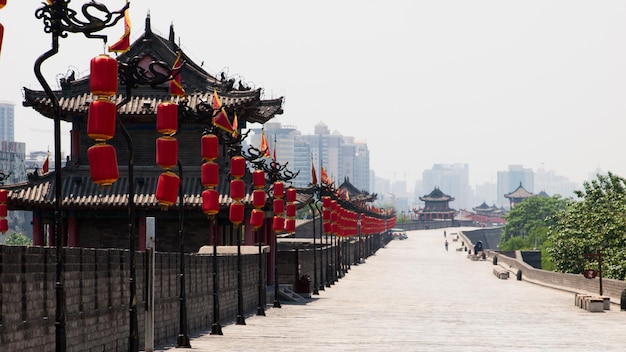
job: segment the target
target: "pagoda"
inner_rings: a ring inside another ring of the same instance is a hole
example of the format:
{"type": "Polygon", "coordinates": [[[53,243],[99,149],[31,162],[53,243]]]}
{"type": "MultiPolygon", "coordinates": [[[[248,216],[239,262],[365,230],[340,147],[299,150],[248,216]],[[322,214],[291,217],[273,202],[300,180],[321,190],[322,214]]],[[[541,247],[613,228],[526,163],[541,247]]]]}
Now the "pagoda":
{"type": "Polygon", "coordinates": [[[429,194],[418,198],[425,203],[425,207],[416,210],[419,220],[453,220],[456,213],[456,210],[449,208],[449,202],[454,200],[454,198],[445,194],[436,186],[433,191],[429,194]]]}
{"type": "Polygon", "coordinates": [[[509,199],[510,203],[510,208],[512,208],[517,204],[528,198],[532,197],[534,194],[528,191],[523,187],[521,181],[520,184],[514,191],[504,195],[504,197],[509,199]]]}
{"type": "MultiPolygon", "coordinates": [[[[185,251],[193,252],[210,243],[207,216],[202,212],[201,155],[201,137],[212,124],[212,112],[211,103],[217,93],[232,125],[239,133],[250,123],[263,124],[282,112],[283,98],[263,99],[261,89],[253,89],[222,74],[218,77],[211,75],[187,56],[175,42],[174,27],[170,27],[169,38],[164,38],[152,32],[149,14],[146,18],[144,33],[130,45],[130,49],[116,57],[120,69],[117,94],[110,99],[117,104],[118,133],[122,124],[132,138],[131,144],[119,133],[106,142],[115,147],[119,169],[119,179],[108,187],[102,187],[92,182],[87,151],[95,142],[86,134],[89,105],[94,98],[90,91],[90,77],[76,78],[73,73],[60,79],[60,90],[54,91],[59,100],[62,121],[70,123],[71,152],[62,170],[62,237],[64,245],[75,247],[108,248],[123,248],[127,245],[129,189],[129,182],[133,182],[135,195],[134,199],[139,249],[145,249],[146,218],[153,216],[156,220],[156,251],[174,251],[178,245],[177,233],[180,225],[180,208],[185,214],[185,251]],[[155,128],[157,107],[166,100],[179,104],[179,127],[176,136],[180,147],[178,157],[180,174],[183,204],[178,200],[165,211],[155,196],[158,178],[164,170],[155,164],[156,140],[161,134],[155,128]],[[163,80],[156,84],[127,84],[122,72],[130,67],[134,68],[145,77],[157,78],[180,64],[180,84],[184,90],[184,96],[170,95],[170,82],[163,80]],[[134,176],[128,177],[131,169],[134,176]]],[[[55,169],[46,174],[35,170],[24,183],[2,186],[8,190],[8,206],[10,210],[32,210],[33,245],[53,245],[55,200],[55,169]]],[[[229,196],[229,146],[220,142],[219,156],[215,161],[219,166],[219,195],[220,210],[216,217],[218,245],[232,245],[235,241],[228,215],[228,207],[232,201],[229,196]]],[[[23,106],[32,108],[46,118],[54,119],[54,105],[44,92],[25,88],[23,106]]],[[[251,175],[248,167],[243,178],[246,183],[246,195],[243,201],[246,207],[246,224],[251,210],[251,175]]],[[[254,237],[247,228],[245,239],[246,244],[254,243],[254,237]]]]}

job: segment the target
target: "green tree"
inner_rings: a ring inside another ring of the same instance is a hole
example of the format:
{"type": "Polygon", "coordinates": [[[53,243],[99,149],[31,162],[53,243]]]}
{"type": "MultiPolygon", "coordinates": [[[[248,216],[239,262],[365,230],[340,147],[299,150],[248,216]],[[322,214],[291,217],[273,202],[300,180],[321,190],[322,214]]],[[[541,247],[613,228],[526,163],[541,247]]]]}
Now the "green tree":
{"type": "Polygon", "coordinates": [[[32,245],[32,240],[28,237],[22,234],[17,232],[13,232],[13,233],[6,236],[4,243],[5,245],[20,246],[28,246],[32,245]]]}
{"type": "MultiPolygon", "coordinates": [[[[569,201],[557,195],[550,197],[531,197],[517,204],[509,212],[505,217],[506,223],[503,229],[501,242],[505,242],[514,237],[520,237],[525,238],[531,234],[536,229],[550,226],[553,222],[551,217],[568,206],[569,201]]],[[[538,238],[532,238],[533,247],[539,246],[538,238]]]]}
{"type": "Polygon", "coordinates": [[[554,222],[551,226],[548,234],[552,245],[549,251],[552,260],[558,271],[572,273],[581,273],[585,268],[596,268],[596,260],[586,256],[599,251],[604,254],[603,263],[603,276],[609,278],[623,280],[626,275],[626,201],[626,180],[609,172],[607,175],[597,175],[596,179],[583,184],[584,190],[574,192],[581,200],[573,203],[553,217],[554,222]]]}

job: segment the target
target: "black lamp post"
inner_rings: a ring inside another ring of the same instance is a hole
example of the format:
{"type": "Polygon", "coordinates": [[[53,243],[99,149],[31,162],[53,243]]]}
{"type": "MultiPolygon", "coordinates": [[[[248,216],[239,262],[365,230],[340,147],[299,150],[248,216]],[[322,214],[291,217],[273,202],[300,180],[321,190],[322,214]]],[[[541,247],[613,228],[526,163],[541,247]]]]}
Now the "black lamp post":
{"type": "Polygon", "coordinates": [[[179,158],[177,163],[179,174],[181,181],[179,185],[179,232],[180,266],[180,272],[179,274],[180,278],[179,309],[179,333],[177,341],[177,347],[191,348],[190,341],[188,335],[186,299],[185,271],[184,232],[184,212],[183,175],[183,167],[179,158]]]}
{"type": "Polygon", "coordinates": [[[211,329],[211,335],[223,335],[220,319],[219,291],[218,272],[217,247],[217,232],[215,228],[215,215],[209,215],[209,229],[212,234],[213,253],[212,260],[212,264],[213,270],[212,274],[213,298],[213,321],[211,329]]]}
{"type": "MultiPolygon", "coordinates": [[[[320,258],[319,263],[320,276],[319,281],[318,290],[325,290],[324,285],[324,261],[322,249],[323,247],[322,243],[323,239],[323,222],[322,209],[320,209],[319,204],[315,201],[314,206],[318,212],[319,216],[319,224],[320,234],[319,241],[320,239],[319,254],[320,258]]],[[[315,221],[315,215],[312,220],[315,221]]]]}
{"type": "Polygon", "coordinates": [[[318,283],[317,272],[317,263],[316,246],[315,213],[315,209],[313,205],[309,203],[309,206],[313,215],[312,226],[313,224],[313,266],[314,270],[313,277],[313,292],[311,292],[315,295],[319,295],[318,283]]]}
{"type": "Polygon", "coordinates": [[[263,272],[262,247],[263,241],[262,237],[262,233],[264,230],[264,225],[256,231],[257,235],[258,245],[258,294],[257,315],[266,316],[264,308],[265,304],[263,292],[263,272]]]}
{"type": "Polygon", "coordinates": [[[56,0],[56,1],[44,3],[44,6],[36,10],[35,17],[44,21],[44,32],[52,34],[52,48],[37,58],[34,67],[35,76],[42,86],[53,106],[55,158],[55,197],[54,214],[55,222],[54,227],[56,254],[56,266],[55,289],[56,302],[55,321],[55,351],[65,351],[67,346],[66,325],[66,313],[64,283],[64,253],[62,241],[62,173],[61,150],[61,110],[58,99],[47,82],[41,71],[42,63],[59,52],[59,37],[67,37],[68,33],[81,33],[90,38],[102,39],[106,42],[107,37],[103,35],[96,35],[95,33],[114,25],[124,16],[124,12],[129,6],[128,1],[121,11],[111,12],[104,5],[93,2],[82,5],[84,13],[88,12],[90,7],[96,8],[102,13],[106,13],[104,21],[93,16],[84,21],[80,21],[75,18],[75,11],[70,11],[68,7],[70,0],[56,0]]]}

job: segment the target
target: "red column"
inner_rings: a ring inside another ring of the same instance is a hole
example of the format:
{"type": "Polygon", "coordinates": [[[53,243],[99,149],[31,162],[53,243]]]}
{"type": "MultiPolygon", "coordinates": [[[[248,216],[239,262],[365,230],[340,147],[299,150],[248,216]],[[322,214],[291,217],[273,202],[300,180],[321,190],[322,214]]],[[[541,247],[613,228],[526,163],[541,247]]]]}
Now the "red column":
{"type": "Polygon", "coordinates": [[[80,149],[80,142],[79,144],[80,137],[79,130],[77,129],[73,129],[70,131],[71,143],[71,160],[74,161],[79,161],[80,149]]]}
{"type": "Polygon", "coordinates": [[[41,213],[38,211],[33,211],[32,223],[33,241],[33,246],[45,246],[45,239],[43,222],[41,218],[41,213]]]}
{"type": "Polygon", "coordinates": [[[137,247],[140,252],[145,252],[146,250],[146,217],[144,216],[139,216],[137,220],[138,236],[138,247],[137,247]]]}
{"type": "Polygon", "coordinates": [[[71,247],[79,247],[79,237],[78,222],[75,213],[71,212],[67,220],[68,224],[67,226],[68,228],[68,246],[71,247]]]}

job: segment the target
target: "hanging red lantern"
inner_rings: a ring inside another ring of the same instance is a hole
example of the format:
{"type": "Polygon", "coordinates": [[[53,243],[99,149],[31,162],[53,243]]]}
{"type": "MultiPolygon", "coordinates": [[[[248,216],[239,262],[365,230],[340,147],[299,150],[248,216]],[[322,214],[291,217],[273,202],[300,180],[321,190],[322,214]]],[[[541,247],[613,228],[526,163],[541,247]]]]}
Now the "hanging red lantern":
{"type": "Polygon", "coordinates": [[[0,189],[0,203],[6,203],[8,199],[8,191],[5,189],[0,189]]]}
{"type": "Polygon", "coordinates": [[[322,212],[322,217],[324,221],[330,221],[331,219],[331,211],[327,209],[324,209],[322,212]]]}
{"type": "Polygon", "coordinates": [[[329,222],[327,222],[323,224],[323,229],[326,234],[332,233],[332,224],[329,222]]]}
{"type": "Polygon", "coordinates": [[[118,85],[117,79],[118,75],[118,64],[115,59],[105,54],[101,54],[91,60],[90,69],[90,90],[92,94],[102,96],[112,96],[116,94],[118,85]]]}
{"type": "Polygon", "coordinates": [[[278,181],[276,183],[275,181],[273,185],[274,189],[274,197],[277,198],[282,198],[284,195],[284,185],[282,182],[278,181]]]}
{"type": "Polygon", "coordinates": [[[273,204],[274,213],[277,215],[282,215],[284,212],[284,201],[281,199],[274,199],[273,204]]]}
{"type": "Polygon", "coordinates": [[[230,197],[234,200],[239,201],[245,197],[245,183],[243,180],[239,179],[234,179],[236,180],[231,180],[230,185],[230,197]]]}
{"type": "Polygon", "coordinates": [[[201,154],[203,159],[207,161],[211,161],[217,159],[219,152],[219,141],[218,137],[214,134],[204,134],[201,138],[201,154]]]}
{"type": "Polygon", "coordinates": [[[265,172],[262,170],[257,169],[253,171],[252,175],[253,181],[253,187],[256,189],[265,187],[266,180],[265,179],[265,172]]]}
{"type": "Polygon", "coordinates": [[[286,215],[288,218],[295,217],[296,215],[296,205],[293,203],[288,203],[286,206],[286,215]]]}
{"type": "Polygon", "coordinates": [[[229,215],[229,219],[234,225],[238,225],[242,223],[244,219],[244,211],[245,207],[243,203],[237,202],[235,202],[230,204],[229,215]]]}
{"type": "Polygon", "coordinates": [[[291,187],[287,189],[287,196],[286,198],[287,202],[295,202],[296,200],[297,192],[295,188],[291,187]]]}
{"type": "Polygon", "coordinates": [[[0,22],[0,53],[1,53],[3,38],[4,31],[4,27],[0,22]]]}
{"type": "Polygon", "coordinates": [[[202,164],[201,169],[201,184],[206,188],[213,188],[217,187],[219,180],[219,164],[210,161],[202,164]]]}
{"type": "Polygon", "coordinates": [[[284,224],[285,220],[283,217],[278,216],[274,216],[273,219],[272,226],[272,230],[275,232],[282,232],[284,228],[284,224]]]}
{"type": "Polygon", "coordinates": [[[323,207],[329,209],[330,209],[331,205],[331,198],[328,196],[324,196],[322,197],[323,203],[323,207]]]}
{"type": "Polygon", "coordinates": [[[119,177],[119,172],[115,149],[112,145],[101,143],[93,146],[88,149],[88,156],[91,178],[93,182],[101,186],[109,186],[116,182],[119,177]]]}
{"type": "Polygon", "coordinates": [[[262,210],[258,209],[253,209],[251,213],[250,221],[250,225],[255,229],[257,229],[263,225],[264,217],[264,213],[262,210]]]}
{"type": "Polygon", "coordinates": [[[117,108],[116,104],[109,100],[105,99],[98,99],[90,103],[88,111],[87,131],[87,135],[91,138],[97,141],[105,141],[111,139],[115,135],[116,121],[116,112],[117,108]]]}
{"type": "Polygon", "coordinates": [[[0,0],[0,9],[4,8],[7,2],[7,0],[0,0]]]}
{"type": "Polygon", "coordinates": [[[245,159],[241,156],[235,156],[231,158],[230,163],[230,172],[233,178],[240,178],[244,176],[245,174],[246,163],[245,159]]]}
{"type": "Polygon", "coordinates": [[[3,204],[5,203],[1,204],[0,205],[0,217],[7,217],[8,212],[8,208],[7,204],[3,204]]]}
{"type": "Polygon", "coordinates": [[[202,192],[202,211],[207,215],[216,215],[219,211],[220,207],[219,198],[219,191],[212,189],[207,189],[202,192]]]}
{"type": "Polygon", "coordinates": [[[285,231],[289,233],[294,233],[296,228],[296,223],[295,219],[289,219],[285,220],[285,231]]]}
{"type": "Polygon", "coordinates": [[[163,172],[159,177],[157,184],[157,189],[155,195],[156,198],[161,205],[165,207],[168,207],[175,203],[177,198],[180,184],[180,178],[175,174],[171,172],[163,172]]]}
{"type": "Polygon", "coordinates": [[[256,208],[260,208],[264,207],[265,203],[265,193],[264,191],[260,189],[255,189],[252,194],[253,202],[253,207],[256,208]]]}
{"type": "Polygon", "coordinates": [[[0,219],[0,232],[4,233],[8,231],[8,220],[6,219],[0,219]]]}
{"type": "Polygon", "coordinates": [[[166,101],[167,102],[162,102],[157,106],[156,127],[157,131],[163,134],[170,135],[174,133],[178,130],[178,104],[172,102],[166,101]]]}
{"type": "Polygon", "coordinates": [[[156,139],[156,164],[162,168],[167,170],[177,165],[178,157],[178,141],[176,138],[169,136],[163,136],[156,139]]]}

